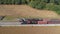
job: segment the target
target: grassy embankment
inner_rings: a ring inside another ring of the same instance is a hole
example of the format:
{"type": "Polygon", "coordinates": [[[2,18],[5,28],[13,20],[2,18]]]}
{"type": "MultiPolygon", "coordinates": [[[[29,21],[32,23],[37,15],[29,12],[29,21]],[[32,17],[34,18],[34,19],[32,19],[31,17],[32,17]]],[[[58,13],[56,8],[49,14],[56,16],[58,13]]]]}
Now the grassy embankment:
{"type": "Polygon", "coordinates": [[[41,10],[35,9],[29,6],[25,5],[0,5],[0,15],[4,15],[7,16],[3,19],[8,20],[16,20],[18,18],[23,18],[21,17],[28,18],[59,18],[59,15],[52,11],[46,10],[41,10]]]}

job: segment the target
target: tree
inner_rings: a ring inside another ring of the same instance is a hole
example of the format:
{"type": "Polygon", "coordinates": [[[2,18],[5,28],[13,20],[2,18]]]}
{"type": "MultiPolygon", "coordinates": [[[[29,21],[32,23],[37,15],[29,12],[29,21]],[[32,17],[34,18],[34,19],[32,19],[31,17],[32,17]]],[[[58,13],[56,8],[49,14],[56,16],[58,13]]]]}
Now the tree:
{"type": "Polygon", "coordinates": [[[56,5],[60,5],[59,4],[58,0],[54,0],[54,2],[56,5]]]}
{"type": "Polygon", "coordinates": [[[4,5],[4,0],[0,0],[2,5],[3,3],[4,5]]]}
{"type": "Polygon", "coordinates": [[[47,0],[47,3],[50,3],[50,0],[47,0]]]}

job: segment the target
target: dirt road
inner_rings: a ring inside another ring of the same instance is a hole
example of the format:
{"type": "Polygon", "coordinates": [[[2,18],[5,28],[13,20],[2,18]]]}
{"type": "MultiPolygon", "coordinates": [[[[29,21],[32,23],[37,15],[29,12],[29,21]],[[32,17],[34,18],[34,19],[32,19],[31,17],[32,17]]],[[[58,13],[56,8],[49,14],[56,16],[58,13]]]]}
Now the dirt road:
{"type": "Polygon", "coordinates": [[[45,26],[36,26],[38,27],[34,26],[35,27],[30,26],[24,27],[25,26],[21,27],[22,26],[15,27],[17,26],[13,27],[9,26],[11,27],[0,27],[0,34],[60,34],[60,26],[49,26],[51,27],[45,26]]]}

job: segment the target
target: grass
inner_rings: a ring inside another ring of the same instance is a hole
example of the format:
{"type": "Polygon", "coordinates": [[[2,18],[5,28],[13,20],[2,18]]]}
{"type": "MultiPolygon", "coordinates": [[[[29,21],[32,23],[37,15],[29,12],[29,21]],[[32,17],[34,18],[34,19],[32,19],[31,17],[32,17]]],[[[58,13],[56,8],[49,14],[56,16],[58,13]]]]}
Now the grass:
{"type": "Polygon", "coordinates": [[[7,16],[6,15],[5,20],[11,20],[15,18],[16,17],[11,16],[7,16]]]}

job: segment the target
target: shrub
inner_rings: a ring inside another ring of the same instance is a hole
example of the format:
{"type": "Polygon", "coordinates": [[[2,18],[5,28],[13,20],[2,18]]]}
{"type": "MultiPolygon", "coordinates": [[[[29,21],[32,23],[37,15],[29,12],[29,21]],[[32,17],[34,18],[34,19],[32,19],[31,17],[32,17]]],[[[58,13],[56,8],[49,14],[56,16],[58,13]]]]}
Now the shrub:
{"type": "Polygon", "coordinates": [[[35,7],[38,9],[44,9],[46,4],[42,2],[35,7]]]}
{"type": "Polygon", "coordinates": [[[53,10],[51,9],[54,8],[54,4],[52,3],[48,3],[47,5],[46,3],[45,9],[49,10],[53,10]]]}
{"type": "Polygon", "coordinates": [[[40,1],[40,0],[35,1],[37,0],[33,1],[31,1],[29,5],[33,7],[33,8],[42,9],[45,7],[45,3],[40,1]]]}
{"type": "Polygon", "coordinates": [[[55,5],[53,9],[51,10],[53,10],[57,13],[60,14],[60,5],[55,5]]]}
{"type": "Polygon", "coordinates": [[[59,14],[60,14],[60,5],[55,5],[52,3],[48,4],[47,4],[45,8],[45,9],[54,11],[59,14]]]}

